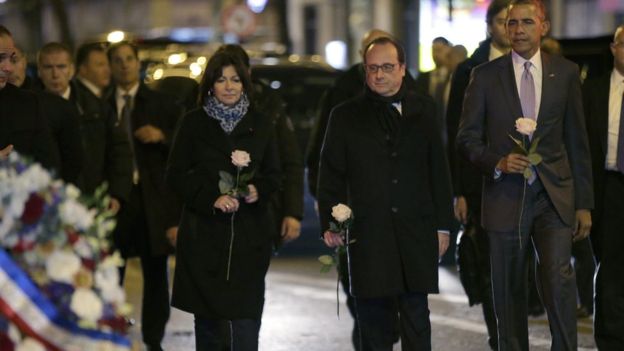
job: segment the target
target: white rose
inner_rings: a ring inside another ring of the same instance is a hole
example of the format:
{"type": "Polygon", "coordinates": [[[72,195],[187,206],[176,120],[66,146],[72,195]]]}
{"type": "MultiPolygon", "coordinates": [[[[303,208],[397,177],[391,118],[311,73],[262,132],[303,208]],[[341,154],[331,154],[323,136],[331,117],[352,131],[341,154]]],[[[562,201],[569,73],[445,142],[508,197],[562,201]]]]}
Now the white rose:
{"type": "Polygon", "coordinates": [[[46,350],[44,346],[37,340],[33,338],[29,337],[26,337],[16,346],[15,351],[44,351],[46,350]]]}
{"type": "Polygon", "coordinates": [[[234,165],[238,167],[247,167],[251,161],[249,153],[239,150],[234,150],[231,155],[231,160],[234,165]]]}
{"type": "Polygon", "coordinates": [[[90,211],[84,206],[73,199],[67,199],[60,205],[59,210],[59,215],[64,223],[70,225],[79,230],[85,230],[89,228],[93,223],[94,217],[94,213],[90,211]]]}
{"type": "Polygon", "coordinates": [[[520,133],[529,136],[535,131],[537,124],[535,120],[530,118],[518,118],[515,123],[516,130],[520,133]]]}
{"type": "Polygon", "coordinates": [[[105,289],[101,290],[101,295],[103,300],[110,303],[115,304],[123,304],[126,298],[125,291],[118,285],[105,289]]]}
{"type": "Polygon", "coordinates": [[[350,218],[352,213],[351,209],[347,206],[343,204],[339,203],[339,204],[333,207],[332,208],[332,217],[338,221],[340,223],[344,222],[345,221],[350,218]]]}
{"type": "Polygon", "coordinates": [[[70,305],[71,310],[81,319],[91,322],[97,322],[97,320],[101,318],[103,310],[103,306],[102,302],[96,294],[91,289],[83,288],[78,288],[72,295],[70,305]]]}
{"type": "Polygon", "coordinates": [[[81,262],[80,258],[71,252],[57,250],[50,255],[46,261],[46,271],[51,280],[71,284],[73,284],[74,277],[81,267],[81,262]]]}
{"type": "Polygon", "coordinates": [[[66,196],[71,199],[78,199],[81,193],[79,189],[71,183],[66,185],[65,192],[66,196]]]}
{"type": "Polygon", "coordinates": [[[103,291],[107,290],[111,290],[116,287],[119,287],[119,271],[118,267],[112,265],[104,266],[100,265],[96,271],[95,276],[95,286],[99,289],[103,291]]]}

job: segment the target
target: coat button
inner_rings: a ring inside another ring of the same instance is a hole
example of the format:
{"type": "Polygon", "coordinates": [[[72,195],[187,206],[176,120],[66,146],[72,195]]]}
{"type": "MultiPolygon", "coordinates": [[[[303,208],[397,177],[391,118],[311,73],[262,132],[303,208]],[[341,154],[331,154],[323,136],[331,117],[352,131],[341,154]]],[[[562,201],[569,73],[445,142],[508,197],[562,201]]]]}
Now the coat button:
{"type": "Polygon", "coordinates": [[[398,179],[393,179],[392,182],[394,184],[398,184],[399,180],[398,182],[398,179]]]}
{"type": "Polygon", "coordinates": [[[397,213],[398,212],[398,208],[396,207],[392,207],[391,210],[393,213],[397,213]]]}
{"type": "Polygon", "coordinates": [[[397,157],[397,152],[396,151],[391,153],[391,157],[393,158],[397,157]]]}

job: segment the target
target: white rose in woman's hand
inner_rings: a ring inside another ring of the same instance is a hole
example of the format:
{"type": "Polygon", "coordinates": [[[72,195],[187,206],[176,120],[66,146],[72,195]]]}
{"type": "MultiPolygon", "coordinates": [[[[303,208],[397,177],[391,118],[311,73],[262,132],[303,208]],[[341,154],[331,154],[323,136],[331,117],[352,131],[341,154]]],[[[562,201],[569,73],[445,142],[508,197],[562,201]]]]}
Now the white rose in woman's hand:
{"type": "Polygon", "coordinates": [[[351,209],[347,206],[343,204],[339,204],[333,207],[332,208],[332,217],[337,220],[340,224],[350,218],[352,213],[351,209]]]}
{"type": "Polygon", "coordinates": [[[521,117],[516,120],[515,125],[517,131],[522,134],[528,136],[532,134],[535,130],[537,125],[536,121],[534,119],[521,117]]]}
{"type": "Polygon", "coordinates": [[[233,164],[237,167],[247,167],[249,164],[251,160],[250,159],[250,154],[245,151],[238,150],[234,150],[231,155],[231,159],[233,164]]]}

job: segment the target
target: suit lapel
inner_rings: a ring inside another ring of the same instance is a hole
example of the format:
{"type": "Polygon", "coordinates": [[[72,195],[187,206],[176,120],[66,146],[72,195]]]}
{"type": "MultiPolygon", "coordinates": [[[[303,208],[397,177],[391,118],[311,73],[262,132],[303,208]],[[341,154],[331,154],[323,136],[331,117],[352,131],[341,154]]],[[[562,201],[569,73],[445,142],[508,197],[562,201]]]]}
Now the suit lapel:
{"type": "Polygon", "coordinates": [[[543,127],[545,120],[549,117],[546,113],[550,101],[553,101],[553,96],[554,88],[557,77],[555,73],[555,68],[552,64],[550,57],[547,54],[541,53],[542,65],[542,87],[540,105],[537,120],[537,128],[534,134],[534,138],[540,136],[545,132],[543,127]]]}
{"type": "MultiPolygon", "coordinates": [[[[510,119],[510,125],[515,126],[515,120],[523,115],[519,94],[516,83],[511,54],[508,54],[499,60],[500,73],[498,75],[504,98],[510,108],[511,114],[507,115],[510,119]]],[[[521,137],[519,133],[513,127],[509,132],[517,138],[521,137]]]]}

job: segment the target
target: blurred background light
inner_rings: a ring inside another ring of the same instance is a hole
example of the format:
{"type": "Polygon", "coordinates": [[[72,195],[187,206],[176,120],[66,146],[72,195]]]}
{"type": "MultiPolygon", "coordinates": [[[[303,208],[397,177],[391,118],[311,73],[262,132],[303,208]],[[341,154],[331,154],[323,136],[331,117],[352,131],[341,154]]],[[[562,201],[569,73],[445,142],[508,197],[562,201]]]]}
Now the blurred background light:
{"type": "Polygon", "coordinates": [[[125,33],[122,31],[117,30],[110,32],[107,36],[107,41],[111,43],[117,43],[123,41],[125,38],[125,33]]]}
{"type": "Polygon", "coordinates": [[[252,10],[255,13],[261,13],[264,9],[267,4],[267,0],[247,0],[247,5],[251,11],[252,10]]]}
{"type": "Polygon", "coordinates": [[[341,69],[346,68],[347,64],[347,47],[345,42],[337,40],[328,42],[325,47],[325,58],[328,64],[337,69],[341,69]]]}

